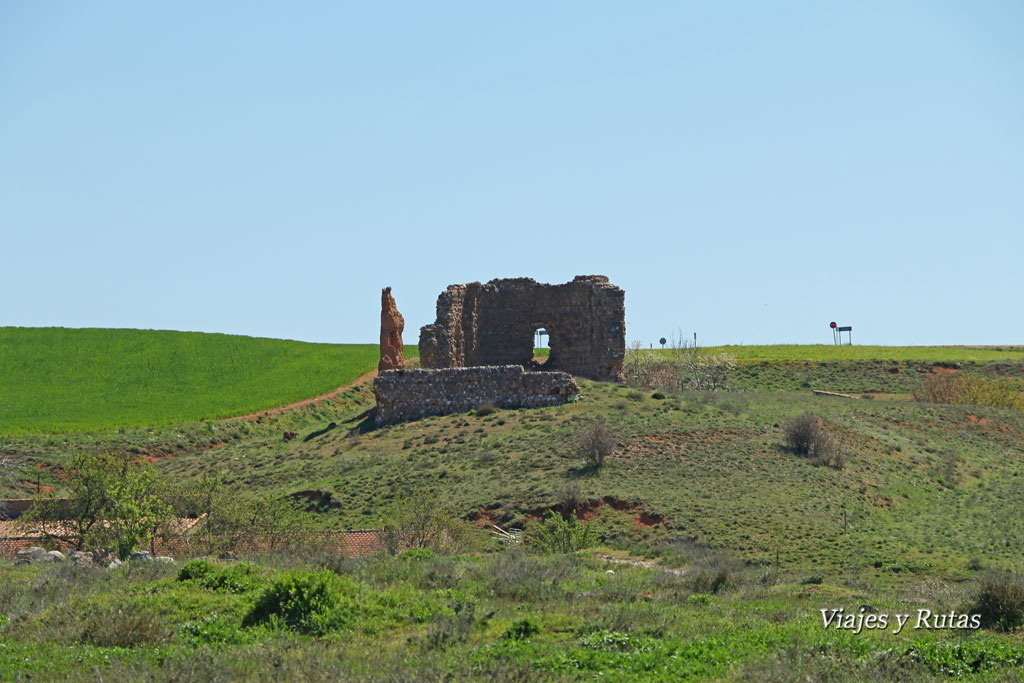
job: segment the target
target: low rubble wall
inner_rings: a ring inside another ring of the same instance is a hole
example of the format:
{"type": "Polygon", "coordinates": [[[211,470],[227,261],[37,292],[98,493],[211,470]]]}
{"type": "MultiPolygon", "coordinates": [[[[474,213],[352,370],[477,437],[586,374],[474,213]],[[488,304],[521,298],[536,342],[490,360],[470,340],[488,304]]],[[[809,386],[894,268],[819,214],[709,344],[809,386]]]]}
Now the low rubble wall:
{"type": "Polygon", "coordinates": [[[426,370],[399,369],[381,372],[373,383],[377,406],[376,424],[387,425],[431,416],[463,412],[489,405],[498,408],[527,408],[560,405],[579,395],[579,389],[569,374],[562,372],[527,371],[520,365],[506,365],[426,370]]]}

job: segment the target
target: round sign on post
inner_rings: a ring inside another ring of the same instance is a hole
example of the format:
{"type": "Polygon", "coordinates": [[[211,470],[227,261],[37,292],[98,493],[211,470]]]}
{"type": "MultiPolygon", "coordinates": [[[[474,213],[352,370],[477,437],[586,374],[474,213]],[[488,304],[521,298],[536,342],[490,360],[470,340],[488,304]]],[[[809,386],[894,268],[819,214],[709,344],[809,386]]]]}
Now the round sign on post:
{"type": "Polygon", "coordinates": [[[837,327],[837,323],[833,321],[833,322],[830,323],[830,328],[834,329],[837,327]]]}
{"type": "Polygon", "coordinates": [[[660,346],[661,344],[662,348],[667,342],[666,338],[663,337],[659,339],[660,346]]]}

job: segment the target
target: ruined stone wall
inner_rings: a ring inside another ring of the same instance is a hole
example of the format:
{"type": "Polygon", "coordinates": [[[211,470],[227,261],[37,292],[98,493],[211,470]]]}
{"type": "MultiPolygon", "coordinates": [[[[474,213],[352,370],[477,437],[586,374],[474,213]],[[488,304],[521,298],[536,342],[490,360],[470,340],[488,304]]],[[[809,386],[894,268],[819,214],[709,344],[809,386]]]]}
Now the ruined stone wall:
{"type": "Polygon", "coordinates": [[[602,276],[577,276],[572,282],[558,285],[541,284],[529,278],[497,279],[484,284],[451,285],[438,297],[436,322],[421,328],[419,348],[421,366],[427,368],[450,368],[514,364],[533,369],[534,332],[541,327],[548,332],[550,355],[542,369],[568,372],[573,375],[604,381],[622,381],[625,347],[624,292],[602,276]]]}
{"type": "Polygon", "coordinates": [[[380,372],[373,385],[377,406],[376,424],[385,425],[436,415],[464,412],[489,404],[499,408],[542,407],[563,404],[580,393],[572,377],[563,372],[526,372],[520,364],[435,370],[419,370],[405,369],[380,372]]]}

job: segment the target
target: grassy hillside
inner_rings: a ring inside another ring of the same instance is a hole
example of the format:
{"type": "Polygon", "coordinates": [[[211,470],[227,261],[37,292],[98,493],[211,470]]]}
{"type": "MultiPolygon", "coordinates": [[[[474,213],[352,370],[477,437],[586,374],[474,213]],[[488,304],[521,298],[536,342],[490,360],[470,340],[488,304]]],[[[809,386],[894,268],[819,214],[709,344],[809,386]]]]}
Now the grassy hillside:
{"type": "Polygon", "coordinates": [[[240,415],[320,395],[352,381],[377,367],[378,351],[376,344],[356,345],[319,344],[219,334],[168,331],[0,327],[0,435],[33,432],[62,432],[164,424],[240,415]]]}
{"type": "Polygon", "coordinates": [[[380,526],[382,517],[402,496],[425,491],[452,504],[460,516],[522,527],[557,503],[559,490],[574,483],[593,504],[587,512],[601,527],[607,541],[627,546],[680,536],[727,549],[753,562],[781,561],[800,570],[859,571],[890,577],[905,572],[963,578],[972,557],[996,566],[1011,566],[1024,556],[1024,532],[1018,524],[1024,489],[1024,414],[1000,409],[813,397],[810,392],[689,394],[659,400],[644,392],[584,381],[584,396],[578,403],[546,409],[498,411],[484,417],[456,415],[428,419],[353,436],[345,429],[323,431],[327,421],[342,422],[373,402],[367,386],[349,393],[349,406],[322,407],[273,422],[242,427],[250,434],[214,451],[186,453],[159,460],[159,467],[178,480],[218,472],[229,482],[250,491],[286,493],[313,488],[331,491],[342,507],[324,516],[325,523],[352,528],[380,526]],[[820,414],[839,442],[848,463],[843,471],[814,465],[785,448],[781,425],[808,409],[820,414]],[[587,472],[574,450],[574,438],[596,418],[606,421],[620,439],[621,447],[599,472],[587,472]],[[285,444],[279,437],[283,429],[297,430],[302,438],[285,444]]]}
{"type": "Polygon", "coordinates": [[[992,570],[1023,570],[1024,411],[911,402],[905,395],[932,373],[971,373],[1019,380],[1024,374],[1019,350],[966,349],[874,350],[852,358],[832,358],[835,347],[777,347],[774,357],[762,349],[742,352],[733,392],[664,394],[581,380],[581,400],[561,407],[448,415],[375,430],[362,416],[374,401],[369,384],[358,384],[320,403],[261,417],[53,434],[15,434],[0,440],[0,452],[21,466],[0,494],[21,495],[63,486],[58,474],[72,452],[127,452],[151,461],[170,483],[221,480],[238,499],[294,497],[322,528],[381,528],[400,504],[425,499],[472,523],[466,547],[453,557],[419,551],[354,560],[332,556],[318,546],[256,558],[258,565],[223,563],[205,580],[177,580],[175,568],[160,565],[87,572],[60,565],[0,566],[0,641],[0,665],[45,678],[355,679],[504,680],[917,680],[970,675],[1010,681],[1024,662],[1024,631],[914,629],[854,633],[822,626],[821,608],[870,609],[886,614],[974,610],[981,578],[992,570]],[[253,626],[245,618],[286,566],[306,572],[325,567],[344,582],[337,627],[322,635],[299,635],[280,624],[253,626]],[[603,546],[572,554],[500,552],[487,532],[487,524],[535,530],[543,514],[564,504],[570,494],[603,546]],[[841,469],[816,465],[785,446],[785,422],[807,410],[819,415],[846,459],[841,469]],[[619,446],[600,469],[588,469],[574,446],[595,419],[608,424],[619,446]],[[876,395],[872,400],[815,397],[810,388],[876,395]],[[310,504],[313,491],[330,492],[330,506],[310,504]]]}

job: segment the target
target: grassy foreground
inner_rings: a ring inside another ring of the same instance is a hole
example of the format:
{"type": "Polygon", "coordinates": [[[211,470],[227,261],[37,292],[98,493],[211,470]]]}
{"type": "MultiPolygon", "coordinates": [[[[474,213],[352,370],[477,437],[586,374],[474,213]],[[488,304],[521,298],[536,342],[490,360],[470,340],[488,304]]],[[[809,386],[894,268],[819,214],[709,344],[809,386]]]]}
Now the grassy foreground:
{"type": "Polygon", "coordinates": [[[0,434],[79,431],[157,425],[234,416],[280,406],[326,393],[376,368],[378,345],[332,345],[218,334],[147,330],[32,328],[0,328],[0,434]]]}
{"type": "Polygon", "coordinates": [[[115,570],[0,564],[0,679],[263,680],[937,680],[969,676],[985,680],[1020,681],[1024,663],[1024,631],[917,629],[853,632],[822,626],[821,608],[889,614],[969,612],[980,582],[991,573],[1024,571],[1024,486],[1024,412],[1003,408],[915,403],[906,396],[926,377],[956,373],[1021,381],[1024,369],[1017,352],[922,350],[927,360],[885,357],[830,359],[825,348],[739,362],[732,392],[658,392],[580,380],[581,400],[559,407],[457,414],[377,429],[361,417],[374,403],[369,384],[359,384],[320,403],[257,418],[4,437],[0,451],[22,467],[3,493],[19,496],[51,487],[62,493],[61,470],[71,452],[126,453],[146,459],[173,483],[219,479],[239,496],[298,500],[322,528],[381,528],[406,500],[425,497],[470,525],[476,542],[447,557],[420,552],[345,560],[313,547],[239,563],[214,561],[209,573],[179,581],[181,566],[141,565],[115,570]],[[568,554],[502,551],[488,536],[489,523],[533,529],[542,515],[571,503],[603,546],[568,554]],[[274,618],[257,622],[250,617],[271,585],[326,569],[331,578],[330,615],[303,629],[274,618]],[[842,451],[844,467],[819,466],[785,446],[785,422],[807,410],[817,414],[842,451]],[[577,438],[598,419],[612,431],[619,445],[601,468],[586,467],[576,448],[577,438]],[[869,397],[851,399],[813,396],[811,388],[869,397]],[[330,492],[331,506],[309,505],[311,491],[330,492]]]}
{"type": "Polygon", "coordinates": [[[660,565],[636,566],[617,561],[614,552],[600,549],[573,554],[535,555],[516,550],[445,557],[421,550],[354,560],[320,555],[266,557],[256,562],[131,565],[118,570],[84,569],[62,565],[0,566],[0,678],[19,680],[518,680],[921,680],[969,676],[985,680],[1013,680],[1024,664],[1024,650],[1017,641],[985,632],[961,632],[917,626],[917,610],[941,611],[970,604],[969,592],[934,584],[871,592],[872,610],[915,615],[912,624],[897,634],[888,629],[858,632],[822,628],[819,606],[856,610],[864,591],[828,581],[799,582],[765,569],[744,569],[707,555],[691,554],[690,572],[670,572],[660,565]],[[281,595],[281,587],[292,588],[287,604],[269,602],[267,595],[281,595]]]}

